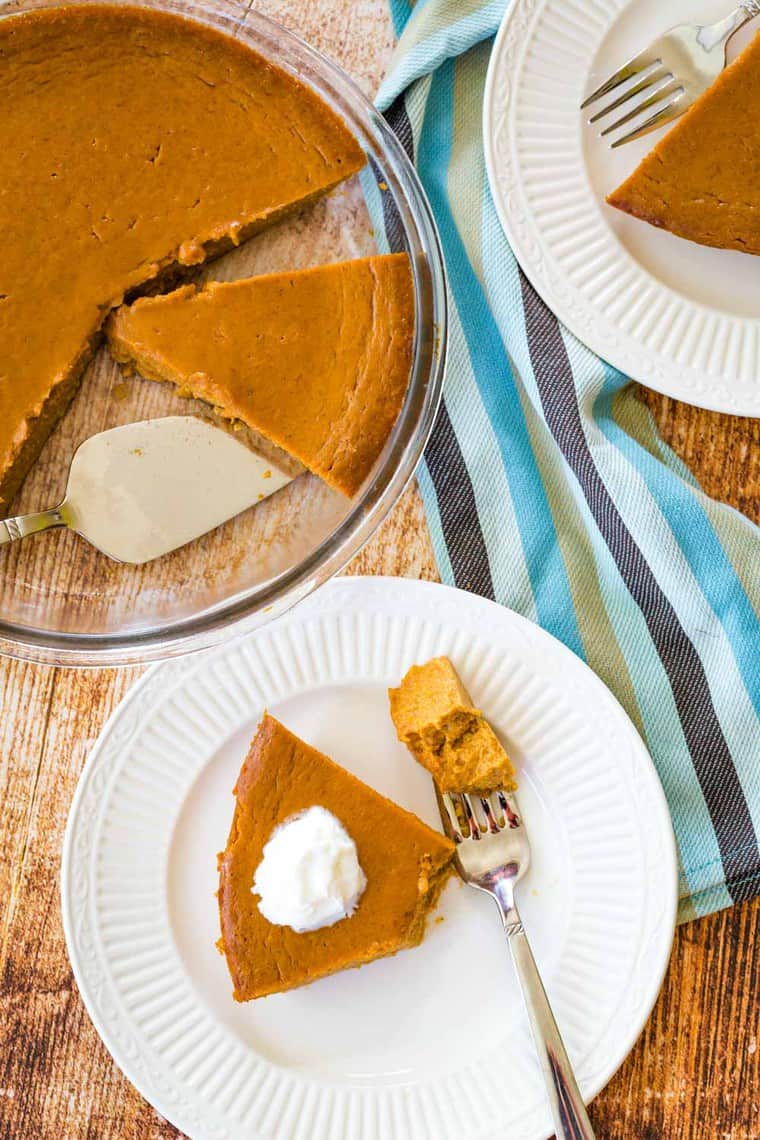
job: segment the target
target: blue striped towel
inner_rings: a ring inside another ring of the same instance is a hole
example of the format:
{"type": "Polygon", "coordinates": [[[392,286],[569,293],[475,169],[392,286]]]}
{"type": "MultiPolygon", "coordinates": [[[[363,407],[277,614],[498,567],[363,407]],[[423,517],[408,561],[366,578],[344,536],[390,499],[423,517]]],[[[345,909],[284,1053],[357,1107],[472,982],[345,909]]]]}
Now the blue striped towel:
{"type": "Polygon", "coordinates": [[[400,43],[377,101],[413,159],[437,219],[449,275],[451,315],[449,365],[443,406],[418,476],[443,581],[485,595],[533,619],[581,656],[615,692],[647,742],[670,804],[680,855],[680,919],[701,915],[760,892],[760,531],[737,512],[706,497],[678,458],[663,443],[628,379],[597,358],[560,325],[523,277],[499,225],[485,175],[481,120],[484,82],[492,43],[506,0],[420,0],[413,10],[406,0],[390,0],[400,43]]]}

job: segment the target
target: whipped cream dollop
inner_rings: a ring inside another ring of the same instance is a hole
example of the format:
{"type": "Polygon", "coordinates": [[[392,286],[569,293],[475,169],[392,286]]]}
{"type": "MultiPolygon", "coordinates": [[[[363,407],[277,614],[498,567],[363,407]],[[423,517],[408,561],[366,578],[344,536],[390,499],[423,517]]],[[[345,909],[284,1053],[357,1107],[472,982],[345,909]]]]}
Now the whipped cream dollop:
{"type": "Polygon", "coordinates": [[[260,896],[259,911],[272,924],[290,927],[300,933],[330,926],[352,914],[368,882],[359,863],[355,844],[338,819],[324,808],[314,806],[289,818],[277,827],[263,849],[263,859],[254,873],[253,893],[260,896]]]}

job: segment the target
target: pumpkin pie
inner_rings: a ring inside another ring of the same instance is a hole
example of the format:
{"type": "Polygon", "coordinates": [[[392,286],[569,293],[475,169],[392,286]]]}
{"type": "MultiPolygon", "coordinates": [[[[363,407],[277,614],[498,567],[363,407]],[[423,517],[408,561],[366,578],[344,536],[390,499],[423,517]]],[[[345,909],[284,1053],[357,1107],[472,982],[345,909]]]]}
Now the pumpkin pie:
{"type": "Polygon", "coordinates": [[[148,378],[173,382],[183,394],[197,397],[213,405],[220,415],[242,422],[271,440],[345,495],[353,495],[371,471],[398,416],[408,384],[414,331],[414,293],[408,255],[395,253],[224,283],[212,282],[200,289],[191,284],[164,296],[142,298],[114,312],[107,325],[107,336],[113,356],[148,378]]]}
{"type": "Polygon", "coordinates": [[[389,690],[390,710],[399,737],[419,763],[429,770],[441,791],[486,794],[498,789],[511,792],[517,786],[512,763],[489,723],[474,705],[448,657],[437,657],[424,664],[411,667],[398,687],[389,690]]]}
{"type": "Polygon", "coordinates": [[[74,393],[106,315],[129,293],[225,250],[297,206],[323,194],[364,165],[365,154],[339,118],[312,90],[230,36],[180,16],[143,7],[89,5],[41,9],[0,19],[0,224],[4,249],[0,264],[0,515],[74,393]]]}
{"type": "Polygon", "coordinates": [[[293,734],[271,716],[265,715],[243,764],[234,792],[237,802],[227,846],[219,858],[220,883],[218,897],[221,931],[220,948],[226,957],[236,1001],[244,1001],[301,986],[338,971],[359,966],[420,943],[427,919],[452,868],[454,846],[449,840],[367,786],[293,734]],[[330,926],[299,934],[288,926],[273,925],[261,913],[251,886],[265,846],[278,824],[313,806],[323,807],[343,825],[355,844],[367,884],[352,915],[330,926]]]}
{"type": "Polygon", "coordinates": [[[689,240],[709,246],[760,254],[760,32],[745,50],[679,120],[623,184],[610,194],[607,201],[618,209],[689,240]]]}

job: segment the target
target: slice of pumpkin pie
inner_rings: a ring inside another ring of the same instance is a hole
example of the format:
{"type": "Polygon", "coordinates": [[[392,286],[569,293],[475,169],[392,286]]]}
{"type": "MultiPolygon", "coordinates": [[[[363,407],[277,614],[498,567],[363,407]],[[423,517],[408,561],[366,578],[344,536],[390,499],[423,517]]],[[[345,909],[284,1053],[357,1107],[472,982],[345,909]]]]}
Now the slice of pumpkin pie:
{"type": "Polygon", "coordinates": [[[270,439],[344,494],[353,496],[371,471],[398,416],[409,381],[414,327],[414,293],[408,255],[392,254],[330,264],[297,271],[276,273],[227,283],[211,282],[201,289],[191,284],[164,296],[142,298],[116,311],[106,325],[112,355],[150,379],[170,381],[185,395],[203,399],[225,417],[239,421],[270,439]]]}
{"type": "Polygon", "coordinates": [[[760,32],[745,50],[677,122],[624,183],[606,198],[609,204],[629,214],[692,241],[709,246],[760,254],[760,32]]]}
{"type": "Polygon", "coordinates": [[[219,858],[220,949],[226,957],[236,1000],[241,1002],[301,986],[343,969],[356,967],[420,943],[425,924],[452,869],[454,846],[449,840],[366,785],[286,729],[277,719],[265,714],[243,765],[235,788],[236,804],[227,846],[219,858]]]}

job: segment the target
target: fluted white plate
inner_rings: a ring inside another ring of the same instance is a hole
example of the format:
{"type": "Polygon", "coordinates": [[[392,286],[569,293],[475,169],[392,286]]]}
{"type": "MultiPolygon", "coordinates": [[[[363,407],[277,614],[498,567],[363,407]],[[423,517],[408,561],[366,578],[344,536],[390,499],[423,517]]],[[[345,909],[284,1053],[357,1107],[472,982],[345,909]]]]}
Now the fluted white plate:
{"type": "Polygon", "coordinates": [[[528,1027],[493,902],[452,881],[422,947],[295,991],[236,1006],[224,962],[217,952],[216,854],[224,845],[233,810],[231,788],[264,708],[372,785],[436,826],[437,816],[429,778],[395,739],[385,692],[411,664],[445,652],[506,740],[520,770],[520,799],[533,844],[534,864],[519,891],[523,918],[586,1098],[602,1088],[630,1050],[653,1005],[670,952],[676,905],[676,862],[669,814],[651,760],[626,715],[600,681],[569,651],[529,622],[490,602],[442,586],[396,579],[343,579],[270,627],[216,652],[155,667],[137,684],[106,725],[88,761],[71,810],[62,867],[62,903],[67,944],[77,982],[93,1021],[118,1065],[157,1110],[195,1140],[457,1140],[477,1130],[478,1137],[544,1138],[552,1131],[528,1027]]]}
{"type": "MultiPolygon", "coordinates": [[[[760,276],[757,257],[732,251],[708,249],[656,229],[606,205],[605,198],[633,169],[659,138],[662,130],[612,152],[578,108],[583,98],[619,66],[668,27],[681,22],[709,21],[726,15],[727,0],[706,0],[695,7],[691,0],[512,0],[494,45],[484,101],[484,134],[488,174],[495,205],[510,244],[528,279],[560,319],[582,342],[628,375],[669,396],[710,409],[751,416],[760,416],[760,276]]],[[[733,38],[730,56],[757,30],[757,20],[733,38]]]]}

